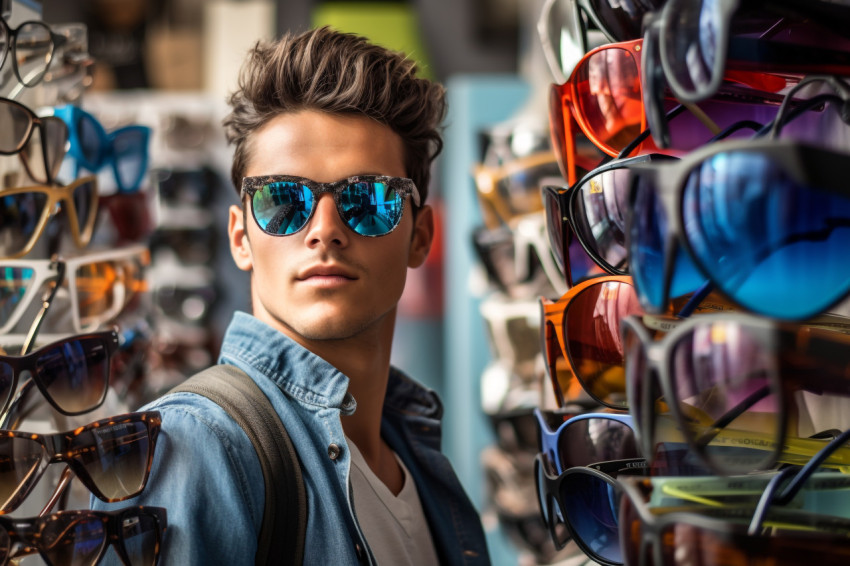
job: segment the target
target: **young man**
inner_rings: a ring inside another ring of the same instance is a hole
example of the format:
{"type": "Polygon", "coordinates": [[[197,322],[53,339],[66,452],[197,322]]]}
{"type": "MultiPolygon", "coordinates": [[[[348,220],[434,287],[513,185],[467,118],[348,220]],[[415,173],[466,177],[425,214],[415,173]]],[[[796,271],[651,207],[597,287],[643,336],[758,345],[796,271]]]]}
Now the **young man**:
{"type": "MultiPolygon", "coordinates": [[[[235,145],[232,174],[242,205],[230,207],[228,229],[232,256],[240,269],[250,272],[253,315],[236,312],[224,339],[219,362],[243,369],[268,396],[291,437],[302,464],[309,506],[304,564],[468,565],[489,563],[481,522],[446,458],[439,452],[441,406],[437,396],[389,365],[397,304],[403,291],[407,269],[421,266],[429,252],[434,230],[432,209],[426,204],[430,164],[442,147],[439,126],[445,114],[444,90],[439,85],[416,77],[413,62],[356,36],[321,28],[255,46],[246,62],[225,125],[229,141],[235,145]]],[[[163,564],[253,564],[264,509],[263,476],[253,446],[235,422],[210,400],[193,394],[177,392],[148,405],[162,412],[163,422],[148,486],[133,503],[167,507],[168,521],[163,564]]]]}

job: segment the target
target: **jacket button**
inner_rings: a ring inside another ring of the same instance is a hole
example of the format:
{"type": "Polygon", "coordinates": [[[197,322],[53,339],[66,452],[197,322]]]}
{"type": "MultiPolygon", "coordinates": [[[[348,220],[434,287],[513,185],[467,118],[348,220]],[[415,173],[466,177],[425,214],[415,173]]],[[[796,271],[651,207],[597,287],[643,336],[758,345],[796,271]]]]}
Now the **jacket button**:
{"type": "Polygon", "coordinates": [[[331,460],[336,460],[340,456],[341,452],[340,448],[337,444],[333,443],[328,446],[328,455],[331,460]]]}

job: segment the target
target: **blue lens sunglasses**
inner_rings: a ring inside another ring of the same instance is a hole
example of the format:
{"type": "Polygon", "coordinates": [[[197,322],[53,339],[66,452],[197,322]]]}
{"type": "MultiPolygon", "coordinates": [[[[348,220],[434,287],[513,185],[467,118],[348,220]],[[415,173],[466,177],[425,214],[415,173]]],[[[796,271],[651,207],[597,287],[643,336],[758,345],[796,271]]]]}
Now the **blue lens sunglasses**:
{"type": "Polygon", "coordinates": [[[119,191],[123,193],[138,191],[146,175],[149,158],[149,144],[151,130],[148,126],[134,125],[122,127],[107,133],[101,123],[91,114],[74,105],[64,105],[54,108],[54,115],[63,120],[68,127],[70,145],[67,155],[75,160],[75,176],[79,175],[81,169],[96,173],[110,165],[119,191]]]}

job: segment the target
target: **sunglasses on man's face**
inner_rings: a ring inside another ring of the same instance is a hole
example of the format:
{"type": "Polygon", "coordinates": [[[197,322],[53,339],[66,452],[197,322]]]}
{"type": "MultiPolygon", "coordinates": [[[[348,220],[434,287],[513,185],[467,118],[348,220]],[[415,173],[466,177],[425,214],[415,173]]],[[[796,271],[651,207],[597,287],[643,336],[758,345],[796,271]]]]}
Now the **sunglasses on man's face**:
{"type": "Polygon", "coordinates": [[[396,177],[363,175],[329,183],[320,183],[301,177],[274,175],[243,178],[241,196],[250,198],[252,214],[257,224],[265,233],[276,236],[285,236],[297,233],[306,226],[313,214],[320,196],[325,193],[332,193],[340,217],[347,227],[357,234],[370,237],[383,236],[393,231],[399,224],[403,214],[405,198],[410,195],[414,206],[420,206],[419,192],[411,179],[396,177]]]}

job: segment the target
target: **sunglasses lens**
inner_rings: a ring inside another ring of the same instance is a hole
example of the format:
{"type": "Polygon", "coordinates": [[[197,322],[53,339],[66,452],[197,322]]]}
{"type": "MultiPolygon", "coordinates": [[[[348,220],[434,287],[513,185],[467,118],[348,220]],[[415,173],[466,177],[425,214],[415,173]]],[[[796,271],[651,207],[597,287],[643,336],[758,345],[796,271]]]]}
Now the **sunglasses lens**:
{"type": "Polygon", "coordinates": [[[89,476],[89,480],[107,500],[114,501],[124,500],[137,494],[142,490],[146,481],[152,450],[151,438],[145,422],[135,421],[91,428],[75,437],[71,449],[77,462],[82,465],[89,476]],[[95,445],[98,449],[92,450],[95,445]]]}
{"type": "Polygon", "coordinates": [[[147,191],[140,191],[133,193],[117,193],[106,196],[100,195],[98,203],[98,208],[108,211],[110,221],[109,225],[116,233],[116,244],[145,241],[149,239],[151,251],[154,251],[154,239],[161,230],[154,230],[154,222],[152,218],[150,198],[151,193],[147,191]]]}
{"type": "Polygon", "coordinates": [[[586,392],[599,402],[613,408],[624,409],[629,406],[626,399],[623,344],[620,335],[620,322],[628,316],[641,313],[633,285],[614,281],[608,281],[588,287],[573,298],[568,306],[564,318],[564,332],[570,361],[586,392]]]}
{"type": "Polygon", "coordinates": [[[156,562],[156,558],[160,535],[157,521],[153,515],[140,510],[138,515],[125,515],[122,521],[122,533],[124,546],[130,561],[130,566],[153,566],[156,562]]]}
{"type": "Polygon", "coordinates": [[[255,192],[252,201],[253,214],[260,228],[267,233],[275,235],[286,235],[294,233],[304,227],[312,212],[314,205],[314,199],[313,194],[308,187],[302,184],[293,182],[277,182],[264,185],[261,189],[255,192]]]}
{"type": "Polygon", "coordinates": [[[574,213],[573,217],[578,237],[596,254],[612,268],[625,271],[627,267],[625,241],[625,216],[628,205],[629,173],[627,168],[618,168],[605,171],[582,183],[577,197],[574,201],[574,213]]]}
{"type": "Polygon", "coordinates": [[[30,439],[15,437],[0,438],[0,452],[3,458],[3,466],[0,466],[0,500],[3,504],[0,508],[3,512],[12,511],[18,502],[26,495],[37,480],[39,475],[37,471],[45,455],[42,445],[30,439]]]}
{"type": "Polygon", "coordinates": [[[21,107],[16,104],[0,102],[0,151],[7,153],[14,153],[22,148],[25,140],[33,127],[32,116],[21,107]]]}
{"type": "Polygon", "coordinates": [[[680,441],[681,430],[715,467],[729,474],[745,473],[763,469],[772,462],[781,435],[780,418],[781,405],[778,397],[779,379],[775,353],[766,351],[761,340],[747,326],[731,321],[717,321],[696,327],[677,341],[672,350],[672,392],[680,418],[680,427],[670,426],[669,417],[657,412],[654,426],[656,442],[675,443],[680,441]]]}
{"type": "Polygon", "coordinates": [[[13,392],[14,376],[14,370],[10,365],[4,362],[0,361],[0,410],[5,411],[7,404],[11,398],[13,392]]]}
{"type": "Polygon", "coordinates": [[[620,499],[618,514],[619,539],[623,564],[634,566],[641,564],[640,558],[642,542],[642,524],[636,508],[634,504],[629,497],[624,495],[620,499]]]}
{"type": "Polygon", "coordinates": [[[21,268],[4,266],[0,265],[0,320],[4,324],[12,319],[12,315],[22,306],[22,301],[28,290],[31,288],[35,274],[34,270],[27,268],[21,268]]]}
{"type": "Polygon", "coordinates": [[[98,517],[74,514],[61,514],[49,516],[41,533],[43,544],[38,548],[49,560],[51,564],[60,564],[72,566],[82,566],[94,564],[107,542],[108,536],[105,522],[98,517]]]}
{"type": "Polygon", "coordinates": [[[622,564],[619,536],[619,523],[617,513],[619,497],[614,487],[596,476],[588,474],[570,474],[561,484],[560,498],[564,504],[567,520],[572,528],[577,540],[581,540],[593,559],[603,558],[611,563],[622,564]]]}
{"type": "Polygon", "coordinates": [[[114,156],[118,185],[121,191],[129,192],[137,190],[146,172],[148,135],[146,129],[134,127],[116,132],[112,139],[112,148],[114,156]]]}
{"type": "Polygon", "coordinates": [[[341,193],[339,197],[339,208],[342,218],[356,233],[367,236],[377,236],[387,234],[397,226],[401,218],[402,213],[403,199],[395,190],[390,188],[388,184],[379,182],[359,182],[348,185],[341,193]]]}
{"type": "Polygon", "coordinates": [[[719,2],[708,1],[698,2],[678,2],[676,13],[675,24],[664,31],[665,41],[661,47],[668,55],[669,69],[675,79],[686,92],[695,93],[707,88],[712,79],[712,75],[716,62],[720,29],[723,25],[719,2]]]}
{"type": "Polygon", "coordinates": [[[93,177],[91,181],[82,183],[74,189],[72,196],[77,215],[77,219],[79,230],[81,235],[87,226],[95,209],[94,205],[97,194],[96,181],[93,177]]]}
{"type": "Polygon", "coordinates": [[[68,130],[67,126],[61,119],[53,117],[44,117],[42,120],[42,126],[44,130],[44,147],[47,157],[46,167],[50,174],[50,179],[55,179],[59,172],[66,153],[66,143],[68,139],[68,130]]]}
{"type": "MultiPolygon", "coordinates": [[[[641,341],[636,332],[629,325],[621,325],[621,337],[623,346],[624,362],[624,378],[626,385],[627,398],[629,402],[629,412],[633,418],[633,422],[636,427],[643,428],[644,422],[643,392],[646,367],[646,360],[644,350],[641,345],[641,341]]],[[[641,454],[648,459],[650,454],[641,454]]]]}
{"type": "Polygon", "coordinates": [[[555,393],[555,397],[559,407],[583,396],[583,390],[579,381],[575,379],[559,343],[553,323],[544,320],[541,326],[541,333],[542,343],[550,379],[555,393]]]}
{"type": "Polygon", "coordinates": [[[138,294],[146,289],[143,268],[137,257],[133,259],[100,261],[81,265],[74,273],[76,283],[80,325],[84,328],[93,328],[115,318],[138,294]]]}
{"type": "Polygon", "coordinates": [[[20,80],[24,86],[31,87],[39,83],[43,77],[52,57],[54,46],[49,27],[41,22],[28,22],[18,27],[13,47],[20,80]]]}
{"type": "Polygon", "coordinates": [[[573,421],[563,429],[558,437],[558,453],[561,460],[560,464],[562,471],[577,466],[586,466],[594,463],[618,460],[634,459],[640,457],[635,441],[634,434],[630,426],[618,420],[596,417],[573,421]]]}
{"type": "Polygon", "coordinates": [[[78,111],[73,114],[76,118],[76,128],[79,145],[79,150],[82,157],[81,164],[90,170],[97,170],[103,159],[102,155],[104,151],[105,137],[105,133],[99,123],[90,114],[80,111],[78,111]]]}
{"type": "Polygon", "coordinates": [[[596,145],[608,153],[614,155],[620,151],[641,132],[644,111],[640,83],[640,75],[635,57],[628,50],[617,48],[599,50],[585,60],[584,64],[576,68],[573,78],[577,97],[575,102],[578,115],[584,117],[586,132],[596,145]]]}
{"type": "Polygon", "coordinates": [[[104,400],[108,386],[110,356],[106,341],[101,338],[86,338],[64,342],[60,345],[48,348],[40,352],[35,364],[37,374],[44,388],[43,392],[60,410],[67,414],[79,414],[90,411],[99,406],[104,400]]]}
{"type": "Polygon", "coordinates": [[[564,2],[553,2],[545,25],[551,48],[562,77],[557,77],[561,83],[571,74],[574,68],[586,51],[580,12],[572,3],[564,2]]]}
{"type": "MultiPolygon", "coordinates": [[[[638,177],[634,203],[629,227],[630,243],[628,254],[629,267],[641,307],[652,312],[662,312],[665,308],[664,299],[665,281],[667,276],[665,268],[668,221],[665,211],[650,182],[643,177],[638,177]]],[[[674,261],[669,296],[673,298],[681,296],[693,291],[705,283],[705,279],[699,272],[682,246],[678,246],[674,261]]]]}
{"type": "Polygon", "coordinates": [[[645,14],[658,9],[662,7],[665,0],[646,0],[622,2],[618,0],[590,0],[589,3],[594,13],[614,42],[620,42],[632,40],[642,37],[641,23],[645,14]]]}
{"type": "Polygon", "coordinates": [[[558,198],[552,191],[546,190],[543,194],[543,201],[547,231],[549,238],[549,243],[558,264],[564,274],[565,265],[563,252],[565,243],[564,232],[564,228],[558,198]]]}
{"type": "Polygon", "coordinates": [[[0,257],[13,257],[20,254],[27,246],[34,235],[46,211],[48,196],[45,192],[27,192],[8,195],[0,195],[0,257]]]}
{"type": "Polygon", "coordinates": [[[696,257],[723,291],[746,309],[771,317],[790,319],[803,319],[819,314],[845,294],[850,276],[850,264],[844,261],[850,241],[850,231],[847,227],[850,216],[850,198],[831,189],[799,183],[786,172],[782,163],[760,153],[737,151],[717,154],[701,164],[688,177],[683,196],[683,218],[687,236],[696,257]]]}
{"type": "Polygon", "coordinates": [[[77,288],[80,323],[83,328],[94,327],[115,315],[123,304],[123,296],[126,289],[121,283],[120,267],[115,262],[107,261],[103,261],[82,265],[74,274],[77,288]]]}

